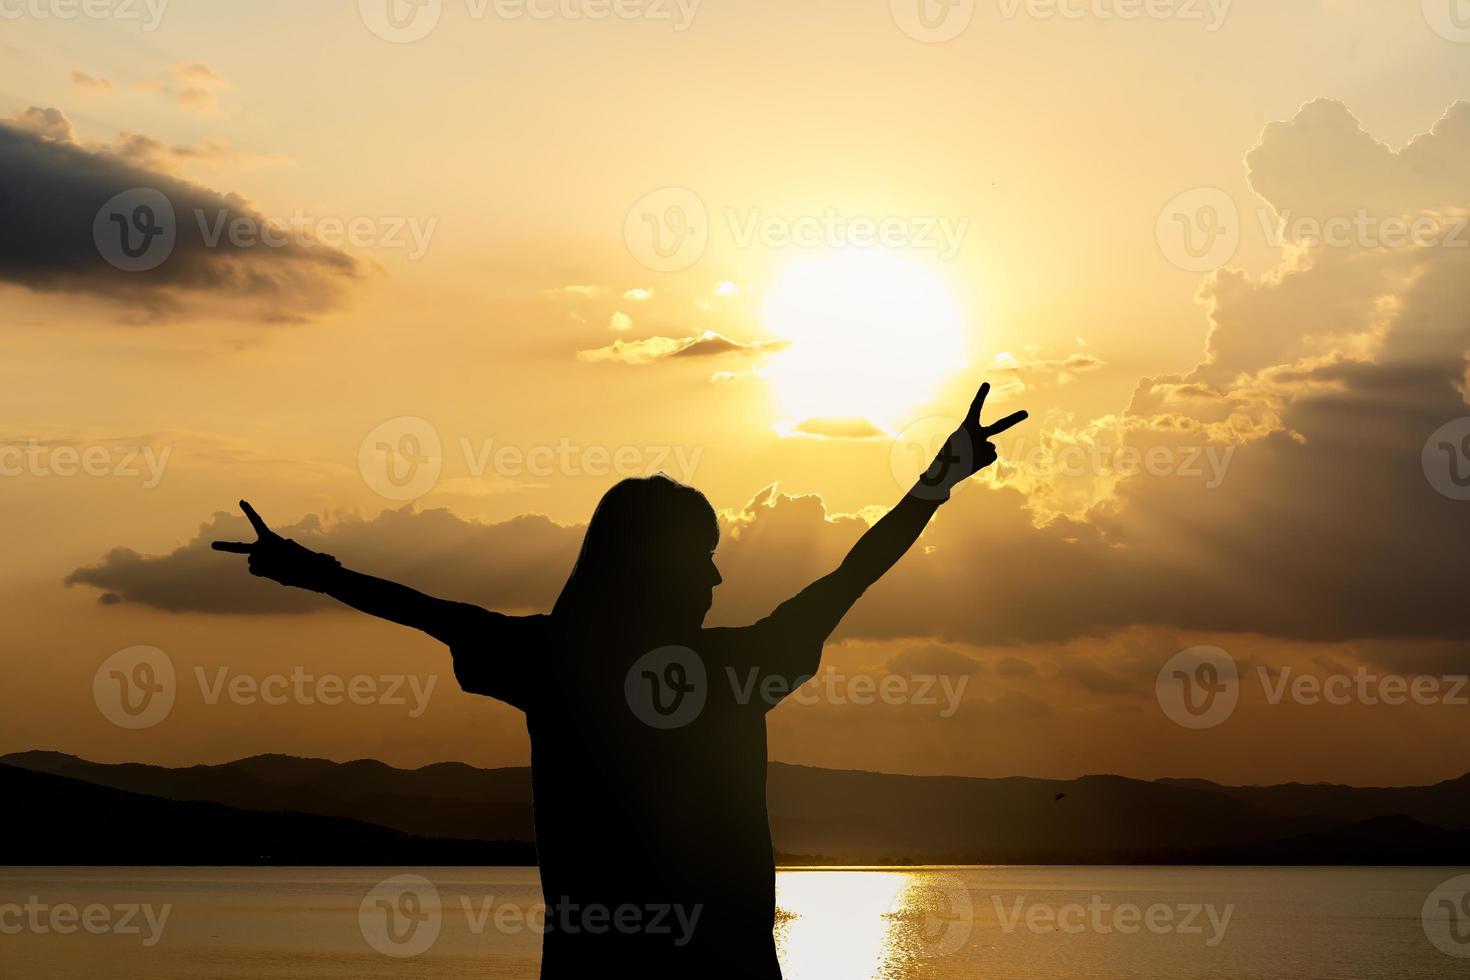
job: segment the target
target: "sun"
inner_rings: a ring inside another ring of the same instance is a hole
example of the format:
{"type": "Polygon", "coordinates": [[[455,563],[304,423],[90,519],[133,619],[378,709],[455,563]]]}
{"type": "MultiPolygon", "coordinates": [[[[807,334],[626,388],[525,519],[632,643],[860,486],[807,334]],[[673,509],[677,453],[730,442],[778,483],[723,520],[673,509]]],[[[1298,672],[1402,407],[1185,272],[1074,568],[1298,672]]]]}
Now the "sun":
{"type": "Polygon", "coordinates": [[[967,333],[959,309],[938,270],[912,256],[880,249],[847,250],[797,261],[788,266],[769,294],[762,313],[766,330],[790,344],[770,361],[761,374],[773,386],[783,417],[778,429],[812,432],[890,432],[916,407],[933,399],[944,379],[963,366],[967,355],[967,333]]]}

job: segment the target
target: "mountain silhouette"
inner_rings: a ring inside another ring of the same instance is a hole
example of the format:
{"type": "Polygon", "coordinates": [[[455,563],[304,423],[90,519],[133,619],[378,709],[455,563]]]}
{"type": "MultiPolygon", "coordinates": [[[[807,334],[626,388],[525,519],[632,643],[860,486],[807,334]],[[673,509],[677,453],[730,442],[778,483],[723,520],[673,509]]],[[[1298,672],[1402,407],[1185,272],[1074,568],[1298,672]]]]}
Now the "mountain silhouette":
{"type": "Polygon", "coordinates": [[[36,865],[348,865],[522,864],[534,862],[534,849],[525,842],[451,841],[421,838],[362,821],[302,813],[252,811],[210,802],[187,802],[123,791],[56,774],[0,764],[0,797],[24,804],[7,807],[0,821],[0,863],[36,865]]]}
{"type": "MultiPolygon", "coordinates": [[[[1204,780],[1138,780],[1115,776],[1089,776],[1072,780],[907,776],[770,764],[768,802],[777,851],[787,863],[1073,863],[1470,864],[1470,834],[1465,833],[1470,776],[1426,787],[1370,788],[1327,786],[1226,787],[1204,780]]],[[[483,769],[450,762],[405,771],[370,759],[344,763],[267,754],[224,764],[170,768],[141,764],[100,764],[55,752],[26,752],[0,757],[0,783],[17,798],[30,800],[28,826],[4,835],[4,863],[38,863],[24,843],[33,833],[65,840],[64,825],[86,825],[77,840],[98,836],[89,814],[118,811],[120,796],[137,819],[99,844],[95,863],[291,863],[533,863],[528,768],[483,769]],[[192,834],[203,820],[229,824],[228,831],[192,834]],[[165,839],[187,827],[195,841],[165,839]],[[23,785],[24,770],[49,782],[23,785]]]]}
{"type": "Polygon", "coordinates": [[[1470,829],[1470,774],[1423,787],[1361,788],[1336,784],[1311,784],[1293,783],[1270,786],[1229,787],[1202,780],[1159,780],[1163,783],[1224,794],[1242,802],[1276,812],[1343,821],[1366,820],[1403,814],[1425,823],[1456,829],[1470,829]]]}
{"type": "Polygon", "coordinates": [[[280,755],[259,755],[224,764],[171,768],[140,764],[103,765],[54,752],[29,752],[0,757],[0,763],[43,771],[128,791],[182,801],[206,800],[248,810],[292,811],[359,820],[418,836],[470,840],[491,839],[532,841],[529,768],[485,770],[458,763],[442,763],[411,770],[397,769],[372,759],[342,763],[280,755]]]}

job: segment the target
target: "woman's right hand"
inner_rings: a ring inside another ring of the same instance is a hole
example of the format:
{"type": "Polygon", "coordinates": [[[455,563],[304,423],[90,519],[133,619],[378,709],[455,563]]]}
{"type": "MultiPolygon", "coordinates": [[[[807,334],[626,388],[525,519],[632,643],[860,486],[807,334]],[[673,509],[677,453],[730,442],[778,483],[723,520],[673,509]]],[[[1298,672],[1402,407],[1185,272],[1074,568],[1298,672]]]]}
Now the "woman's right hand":
{"type": "Polygon", "coordinates": [[[980,387],[963,422],[948,439],[926,471],[921,475],[916,493],[928,497],[938,494],[946,496],[952,488],[997,460],[998,454],[990,439],[1030,417],[1026,411],[1018,411],[989,426],[983,425],[979,419],[991,385],[986,381],[980,387]]]}
{"type": "Polygon", "coordinates": [[[247,501],[240,500],[240,507],[256,532],[258,538],[253,542],[213,541],[213,550],[248,555],[248,570],[253,575],[267,578],[284,585],[320,590],[324,576],[341,566],[333,556],[313,551],[274,532],[247,501]]]}

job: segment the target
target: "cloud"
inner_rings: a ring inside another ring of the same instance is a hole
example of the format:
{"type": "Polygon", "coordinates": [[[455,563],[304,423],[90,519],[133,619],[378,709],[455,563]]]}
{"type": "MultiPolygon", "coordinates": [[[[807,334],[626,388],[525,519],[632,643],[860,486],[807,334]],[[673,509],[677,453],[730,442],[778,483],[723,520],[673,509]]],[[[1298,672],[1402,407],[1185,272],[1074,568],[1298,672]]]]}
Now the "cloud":
{"type": "Polygon", "coordinates": [[[794,437],[800,436],[823,439],[842,440],[865,440],[885,438],[888,434],[866,419],[836,419],[810,418],[789,426],[783,426],[780,431],[784,435],[794,437]]]}
{"type": "MultiPolygon", "coordinates": [[[[309,547],[336,555],[347,565],[382,575],[445,598],[474,602],[511,611],[538,610],[549,605],[564,582],[580,543],[582,528],[558,525],[543,517],[528,515],[493,524],[465,520],[444,509],[420,511],[406,508],[381,512],[376,518],[347,517],[330,521],[312,515],[277,531],[309,547]]],[[[95,564],[75,570],[65,579],[68,585],[89,585],[104,591],[103,602],[126,601],[173,612],[261,614],[296,614],[331,608],[334,602],[317,594],[283,587],[248,575],[242,562],[210,548],[212,540],[251,540],[254,536],[243,516],[219,511],[184,545],[165,555],[146,556],[127,548],[112,549],[95,564]]]]}
{"type": "Polygon", "coordinates": [[[634,302],[643,302],[649,300],[656,294],[653,289],[639,287],[627,290],[622,294],[624,299],[634,302]]]}
{"type": "Polygon", "coordinates": [[[973,675],[983,670],[983,665],[978,661],[955,650],[943,646],[929,645],[904,650],[891,658],[886,666],[889,673],[908,676],[946,675],[957,676],[973,675]]]}
{"type": "Polygon", "coordinates": [[[6,123],[21,131],[44,139],[73,144],[76,140],[74,128],[65,115],[58,109],[32,106],[18,111],[0,124],[6,123]]]}
{"type": "Polygon", "coordinates": [[[595,285],[585,284],[572,284],[548,290],[549,294],[585,299],[595,298],[601,294],[601,288],[595,285]]]}
{"type": "Polygon", "coordinates": [[[206,64],[199,62],[176,61],[168,68],[172,79],[168,77],[149,79],[138,84],[140,89],[169,97],[181,108],[199,113],[208,114],[218,111],[220,107],[219,93],[232,87],[231,83],[218,72],[206,64]]]}
{"type": "Polygon", "coordinates": [[[289,235],[270,245],[214,234],[237,222],[259,229],[271,226],[246,200],[179,179],[159,169],[161,149],[126,137],[116,149],[78,146],[69,121],[59,110],[32,108],[0,126],[0,186],[13,190],[6,234],[0,240],[0,279],[39,292],[83,293],[106,300],[126,310],[126,319],[155,322],[188,313],[208,312],[269,322],[298,321],[342,305],[348,287],[363,274],[358,262],[340,250],[289,235]],[[125,244],[159,261],[144,271],[124,271],[125,244]],[[147,235],[138,235],[130,224],[152,215],[147,235]],[[159,230],[173,231],[171,246],[159,230]],[[116,208],[112,224],[103,209],[116,208]]]}
{"type": "Polygon", "coordinates": [[[754,356],[782,349],[786,344],[781,341],[757,341],[745,343],[732,340],[712,331],[706,331],[702,335],[682,338],[654,337],[631,341],[618,340],[608,347],[577,352],[578,360],[595,363],[619,363],[631,365],[646,365],[671,358],[684,357],[754,356]]]}
{"type": "Polygon", "coordinates": [[[111,92],[113,87],[111,81],[102,77],[93,76],[78,70],[73,70],[70,75],[73,82],[80,90],[93,94],[106,94],[111,92]]]}
{"type": "MultiPolygon", "coordinates": [[[[1071,449],[1083,450],[1081,472],[1071,475],[1050,464],[1030,468],[1014,445],[1002,444],[1004,465],[955,492],[916,547],[855,606],[837,636],[980,646],[1062,642],[1148,627],[1201,635],[1229,633],[1290,640],[1362,642],[1366,655],[1397,666],[1463,663],[1464,605],[1459,585],[1470,576],[1470,506],[1438,492],[1425,470],[1425,443],[1443,422],[1470,417],[1465,398],[1470,329],[1470,249],[1432,245],[1285,248],[1279,266],[1258,279],[1228,268],[1208,277],[1199,294],[1211,331],[1200,363],[1184,374],[1141,379],[1127,411],[1078,424],[1056,419],[1030,444],[1054,462],[1071,449]]],[[[717,591],[712,623],[750,623],[839,563],[874,515],[833,514],[816,495],[790,496],[768,486],[738,510],[722,514],[724,536],[716,556],[727,583],[717,591]]],[[[480,552],[481,531],[442,515],[443,539],[405,533],[363,549],[388,574],[403,569],[454,594],[496,607],[549,607],[580,531],[533,523],[538,535],[511,536],[480,552]],[[462,537],[478,544],[447,562],[425,540],[444,551],[462,537]],[[512,572],[486,585],[488,568],[512,572]]],[[[1343,157],[1362,171],[1341,175],[1331,196],[1306,178],[1302,160],[1320,161],[1360,143],[1351,114],[1318,105],[1269,130],[1251,164],[1252,181],[1279,211],[1312,200],[1348,208],[1352,192],[1409,179],[1372,146],[1343,157]]],[[[1456,107],[1414,151],[1414,167],[1431,177],[1412,193],[1403,185],[1363,194],[1431,209],[1451,208],[1455,174],[1470,173],[1470,115],[1456,107]]],[[[131,599],[142,568],[167,575],[176,602],[191,602],[198,568],[123,554],[76,578],[131,599]]],[[[622,342],[596,356],[633,363],[751,350],[717,335],[622,342]]],[[[1124,693],[1146,688],[1146,670],[1121,667],[1115,658],[1069,675],[1083,689],[1124,693]]],[[[381,535],[370,521],[359,532],[364,543],[381,535]]],[[[1003,660],[997,670],[1012,677],[1023,668],[1003,660]]]]}
{"type": "Polygon", "coordinates": [[[1349,214],[1360,208],[1379,216],[1417,212],[1470,203],[1470,174],[1462,164],[1470,155],[1470,101],[1455,102],[1429,133],[1417,136],[1398,152],[1371,137],[1343,103],[1325,98],[1304,105],[1293,120],[1268,124],[1258,145],[1245,158],[1252,188],[1278,210],[1319,217],[1349,214]]]}
{"type": "Polygon", "coordinates": [[[609,323],[609,329],[619,332],[625,332],[631,329],[633,325],[632,319],[627,314],[617,311],[612,314],[609,323]]]}
{"type": "Polygon", "coordinates": [[[1068,664],[1063,674],[1065,678],[1092,693],[1120,695],[1144,693],[1140,684],[1129,678],[1113,674],[1098,664],[1087,661],[1077,661],[1068,664]]]}
{"type": "Polygon", "coordinates": [[[1028,677],[1037,674],[1036,668],[1032,663],[1014,656],[1006,656],[997,662],[996,667],[997,674],[1007,677],[1028,677]]]}
{"type": "Polygon", "coordinates": [[[178,77],[192,84],[199,84],[217,87],[229,87],[229,82],[215,70],[206,64],[199,62],[191,63],[177,60],[169,69],[178,77]]]}
{"type": "MultiPolygon", "coordinates": [[[[1209,426],[1234,418],[1248,435],[1219,490],[1197,494],[1158,481],[1124,486],[1111,516],[1098,520],[1107,533],[1133,539],[1138,558],[1190,549],[1201,567],[1216,566],[1220,620],[1282,633],[1338,637],[1455,636],[1459,629],[1444,583],[1461,580],[1470,569],[1462,547],[1470,528],[1467,507],[1438,493],[1424,471],[1423,447],[1440,424],[1465,416],[1466,351],[1470,348],[1470,249],[1445,242],[1389,247],[1365,239],[1344,246],[1287,247],[1280,266],[1257,281],[1234,269],[1214,274],[1200,292],[1212,322],[1205,360],[1187,375],[1143,380],[1129,414],[1157,419],[1165,412],[1209,426]]],[[[1271,124],[1247,161],[1253,186],[1278,212],[1405,214],[1452,211],[1470,200],[1470,104],[1456,103],[1432,130],[1396,154],[1367,136],[1344,106],[1320,100],[1305,107],[1292,121],[1271,124]]]]}
{"type": "Polygon", "coordinates": [[[149,136],[123,131],[105,151],[123,162],[142,169],[174,174],[191,165],[215,166],[220,165],[247,166],[275,165],[287,161],[284,156],[255,154],[236,150],[226,140],[210,139],[194,145],[170,144],[149,136]]]}
{"type": "Polygon", "coordinates": [[[1049,355],[1028,347],[1020,356],[1010,352],[1000,352],[993,357],[990,371],[1003,377],[995,386],[999,390],[1010,388],[1018,393],[1043,384],[1068,384],[1079,375],[1097,370],[1104,366],[1104,362],[1091,353],[1077,352],[1064,357],[1049,355]]]}

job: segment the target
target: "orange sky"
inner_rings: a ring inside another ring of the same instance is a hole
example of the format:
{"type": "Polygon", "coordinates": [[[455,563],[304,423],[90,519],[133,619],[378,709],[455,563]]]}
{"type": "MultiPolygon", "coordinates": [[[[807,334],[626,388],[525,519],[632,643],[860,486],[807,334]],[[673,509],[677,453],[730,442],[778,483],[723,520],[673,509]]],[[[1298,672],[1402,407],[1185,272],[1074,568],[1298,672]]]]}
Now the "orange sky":
{"type": "Polygon", "coordinates": [[[1434,4],[1164,2],[1165,16],[1128,16],[1125,4],[966,3],[927,28],[906,0],[855,6],[633,2],[602,18],[594,5],[428,3],[414,27],[392,28],[379,4],[116,5],[70,19],[38,0],[7,21],[0,52],[0,190],[12,212],[0,263],[0,604],[6,617],[0,751],[47,747],[105,760],[214,761],[260,752],[505,765],[527,761],[518,714],[456,691],[445,651],[399,629],[257,591],[222,598],[244,572],[203,544],[237,532],[236,498],[365,570],[514,612],[549,607],[591,506],[616,477],[660,469],[703,488],[725,519],[714,620],[749,620],[834,563],[867,521],[896,500],[979,378],[994,382],[991,412],[1033,415],[1001,443],[1003,463],[948,504],[917,551],[858,606],[826,653],[837,680],[771,716],[773,758],[828,766],[974,775],[1193,775],[1232,781],[1428,782],[1461,774],[1449,741],[1467,730],[1453,679],[1470,671],[1457,592],[1470,509],[1456,481],[1466,397],[1470,36],[1434,4]],[[248,686],[292,674],[436,677],[423,706],[210,698],[222,670],[248,686]],[[164,651],[178,690],[169,714],[149,727],[120,728],[96,702],[93,681],[109,656],[141,644],[164,651]],[[1199,731],[1171,721],[1159,673],[1182,649],[1223,648],[1241,672],[1238,708],[1199,731]],[[134,216],[143,188],[169,203],[173,244],[155,267],[129,271],[106,208],[134,216]],[[1286,676],[1373,678],[1338,705],[1271,691],[1286,676]],[[1385,677],[1439,679],[1438,694],[1396,706],[1377,696],[1385,677]],[[897,703],[853,703],[889,676],[909,682],[897,703]]]}

